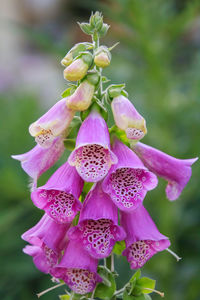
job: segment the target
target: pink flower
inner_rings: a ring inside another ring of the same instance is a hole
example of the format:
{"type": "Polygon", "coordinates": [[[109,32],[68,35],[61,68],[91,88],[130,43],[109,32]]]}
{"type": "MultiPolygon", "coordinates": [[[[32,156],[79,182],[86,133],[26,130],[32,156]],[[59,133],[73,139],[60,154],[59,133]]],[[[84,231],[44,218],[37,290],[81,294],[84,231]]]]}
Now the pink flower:
{"type": "Polygon", "coordinates": [[[86,252],[82,249],[82,245],[77,241],[70,241],[66,249],[63,257],[60,263],[56,267],[51,270],[51,274],[55,277],[63,280],[69,287],[71,289],[76,293],[81,294],[85,294],[93,291],[96,285],[96,283],[102,281],[101,277],[97,273],[97,268],[98,260],[93,258],[86,252]]]}
{"type": "Polygon", "coordinates": [[[162,251],[170,246],[170,242],[167,237],[161,234],[158,230],[156,226],[145,208],[142,204],[140,207],[130,213],[121,212],[121,225],[125,230],[127,236],[125,240],[126,244],[126,248],[123,252],[122,255],[126,256],[128,261],[130,264],[132,269],[136,269],[140,268],[155,254],[160,251],[162,251]]]}
{"type": "Polygon", "coordinates": [[[75,166],[77,171],[84,181],[91,182],[96,182],[100,180],[105,177],[109,170],[112,164],[114,164],[118,161],[115,155],[110,149],[110,139],[107,125],[105,121],[97,111],[93,110],[92,111],[82,124],[79,130],[78,135],[76,141],[76,146],[75,150],[71,153],[68,160],[70,165],[75,166]]]}
{"type": "Polygon", "coordinates": [[[79,223],[76,227],[72,227],[68,233],[69,239],[74,239],[82,243],[83,248],[94,258],[104,258],[110,255],[111,252],[116,241],[124,240],[125,236],[125,233],[122,227],[118,226],[118,212],[117,208],[113,203],[108,195],[104,193],[101,187],[101,183],[97,183],[88,194],[84,202],[83,207],[80,214],[79,223]]]}
{"type": "Polygon", "coordinates": [[[49,273],[50,269],[57,264],[59,259],[61,255],[61,251],[66,247],[67,239],[66,233],[70,226],[70,224],[58,224],[54,221],[47,215],[45,214],[37,224],[32,228],[27,231],[22,235],[22,239],[33,245],[31,246],[27,246],[23,249],[24,253],[29,254],[27,255],[33,256],[34,263],[39,270],[45,273],[49,273]]]}
{"type": "Polygon", "coordinates": [[[54,173],[44,186],[41,186],[31,193],[31,197],[34,204],[39,208],[45,210],[46,213],[58,223],[66,223],[71,222],[77,213],[81,209],[82,205],[80,201],[78,200],[83,188],[83,181],[77,173],[75,168],[70,166],[67,161],[54,173]]]}
{"type": "Polygon", "coordinates": [[[188,159],[177,159],[171,156],[166,154],[163,152],[142,143],[138,143],[132,147],[135,152],[140,158],[143,162],[146,167],[154,173],[168,181],[166,189],[166,194],[168,199],[172,201],[177,199],[188,182],[191,176],[192,172],[191,167],[193,163],[197,161],[198,158],[188,159]]]}
{"type": "Polygon", "coordinates": [[[114,118],[116,124],[118,128],[125,131],[128,139],[138,140],[142,139],[147,132],[145,119],[138,113],[134,106],[125,96],[121,95],[119,96],[114,98],[112,101],[111,105],[114,118]]]}
{"type": "Polygon", "coordinates": [[[108,174],[103,182],[103,190],[110,195],[111,199],[119,209],[125,211],[129,212],[135,209],[140,206],[147,192],[148,191],[154,189],[157,185],[157,177],[145,167],[142,162],[137,156],[134,152],[121,142],[115,138],[112,149],[114,153],[118,159],[118,163],[112,166],[108,174]]]}
{"type": "Polygon", "coordinates": [[[69,126],[74,116],[75,112],[71,110],[68,109],[66,105],[66,98],[63,98],[63,99],[57,102],[51,109],[35,122],[30,125],[29,130],[30,133],[35,139],[38,144],[43,147],[46,148],[50,147],[57,136],[60,136],[65,134],[67,129],[69,126]]]}
{"type": "Polygon", "coordinates": [[[36,182],[39,177],[47,170],[52,166],[54,165],[56,161],[60,158],[63,153],[65,148],[64,149],[63,139],[59,137],[57,137],[49,148],[44,148],[39,145],[37,145],[31,150],[26,153],[19,155],[12,155],[12,159],[13,158],[20,161],[23,169],[29,176],[33,178],[35,182],[36,182]]]}

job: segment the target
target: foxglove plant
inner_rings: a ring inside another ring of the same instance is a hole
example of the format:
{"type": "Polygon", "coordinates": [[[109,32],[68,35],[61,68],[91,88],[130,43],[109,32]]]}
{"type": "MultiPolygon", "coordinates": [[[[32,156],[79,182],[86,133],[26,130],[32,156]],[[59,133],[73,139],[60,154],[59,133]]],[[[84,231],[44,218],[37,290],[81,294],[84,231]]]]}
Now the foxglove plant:
{"type": "Polygon", "coordinates": [[[126,256],[131,268],[136,269],[140,268],[158,252],[166,250],[179,259],[179,257],[169,249],[170,243],[169,239],[160,233],[143,204],[147,192],[155,188],[158,183],[157,176],[161,176],[168,181],[166,192],[168,199],[173,200],[178,198],[191,176],[191,166],[197,158],[183,160],[174,158],[158,150],[139,142],[147,132],[145,119],[136,109],[128,97],[124,84],[112,84],[103,89],[103,85],[109,81],[102,74],[102,70],[111,64],[111,51],[116,45],[110,48],[99,45],[99,39],[106,34],[109,26],[104,23],[100,12],[93,13],[88,23],[79,24],[82,31],[92,37],[92,43],[78,43],[61,59],[61,64],[65,67],[64,78],[68,81],[74,81],[62,94],[63,99],[59,101],[46,113],[29,127],[30,134],[35,138],[37,145],[27,153],[13,156],[13,158],[20,161],[23,169],[34,181],[31,197],[34,204],[45,212],[44,216],[35,226],[24,233],[21,237],[29,243],[22,251],[31,256],[37,268],[44,273],[49,273],[59,284],[39,294],[38,297],[50,290],[63,285],[68,285],[65,289],[66,295],[60,295],[60,299],[100,299],[147,300],[152,298],[147,294],[154,292],[164,296],[161,292],[155,290],[155,281],[149,278],[141,277],[141,270],[137,271],[126,285],[121,290],[116,290],[114,258],[115,254],[126,256]],[[37,186],[37,179],[58,160],[63,153],[65,148],[72,151],[66,161],[49,179],[43,186],[37,186]],[[115,123],[112,127],[108,128],[107,121],[110,104],[115,123]]]}

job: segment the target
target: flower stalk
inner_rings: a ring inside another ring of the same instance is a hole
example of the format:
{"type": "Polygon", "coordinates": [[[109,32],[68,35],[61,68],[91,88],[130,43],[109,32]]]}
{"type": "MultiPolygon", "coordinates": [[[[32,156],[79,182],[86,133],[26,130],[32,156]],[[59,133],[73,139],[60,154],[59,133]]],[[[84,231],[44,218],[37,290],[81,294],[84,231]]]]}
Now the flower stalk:
{"type": "Polygon", "coordinates": [[[109,48],[104,45],[100,45],[100,38],[104,37],[110,26],[104,23],[101,13],[97,12],[91,15],[89,22],[79,24],[82,31],[91,36],[92,43],[81,43],[77,44],[69,50],[60,63],[65,67],[64,77],[70,85],[62,94],[63,98],[56,103],[51,109],[29,127],[30,134],[34,137],[37,144],[31,151],[21,155],[14,155],[13,158],[20,161],[23,169],[34,181],[34,189],[31,194],[32,202],[39,208],[45,211],[44,216],[35,226],[24,233],[21,237],[30,244],[23,249],[24,253],[32,256],[34,264],[40,271],[50,274],[57,282],[64,281],[38,294],[38,298],[50,291],[67,284],[71,291],[59,297],[61,299],[76,300],[85,299],[116,299],[120,296],[124,299],[139,298],[146,299],[145,294],[154,292],[164,298],[164,293],[155,290],[155,281],[146,277],[141,277],[141,269],[158,252],[165,250],[172,254],[178,262],[181,258],[170,249],[170,241],[168,237],[160,233],[143,204],[146,194],[156,187],[158,183],[157,176],[163,177],[167,182],[166,195],[171,202],[179,197],[192,174],[191,166],[198,158],[182,160],[172,157],[154,148],[139,142],[147,133],[146,120],[136,109],[125,90],[125,84],[110,84],[103,90],[103,84],[110,81],[103,76],[103,69],[111,64],[111,56],[110,51],[117,47],[118,43],[109,48]],[[137,270],[123,288],[117,290],[115,279],[116,275],[114,259],[114,255],[122,255],[126,257],[131,269],[137,270]],[[65,149],[72,151],[63,165],[59,167],[56,171],[43,186],[37,187],[37,179],[55,163],[63,153],[65,149]],[[115,122],[109,130],[107,123],[108,112],[112,112],[115,122]],[[100,259],[104,259],[104,265],[98,265],[100,259]]]}

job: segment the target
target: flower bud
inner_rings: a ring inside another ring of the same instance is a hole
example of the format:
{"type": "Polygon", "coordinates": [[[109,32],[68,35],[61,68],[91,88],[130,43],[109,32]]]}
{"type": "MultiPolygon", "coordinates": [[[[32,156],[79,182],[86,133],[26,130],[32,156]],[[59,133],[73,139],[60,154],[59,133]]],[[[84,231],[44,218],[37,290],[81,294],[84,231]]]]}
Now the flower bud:
{"type": "Polygon", "coordinates": [[[97,30],[97,31],[101,29],[103,24],[103,18],[101,14],[100,12],[99,14],[98,10],[94,15],[92,14],[90,18],[90,25],[97,30]]]}
{"type": "Polygon", "coordinates": [[[61,63],[62,65],[67,67],[68,66],[72,63],[74,58],[76,57],[82,52],[87,50],[91,45],[91,43],[83,42],[85,43],[78,43],[74,45],[70,51],[68,51],[68,52],[65,56],[61,61],[61,63]]]}
{"type": "Polygon", "coordinates": [[[91,84],[88,80],[84,80],[79,86],[76,90],[72,95],[68,97],[66,104],[68,108],[69,109],[77,111],[83,111],[87,109],[90,105],[92,100],[95,89],[95,85],[91,84]]]}
{"type": "Polygon", "coordinates": [[[147,132],[145,119],[139,114],[133,105],[127,98],[122,95],[115,97],[114,98],[111,105],[113,114],[117,127],[126,132],[126,135],[128,139],[139,140],[144,137],[144,136],[147,132]]]}
{"type": "Polygon", "coordinates": [[[96,65],[97,66],[103,68],[104,68],[110,65],[110,59],[107,53],[102,51],[103,52],[101,52],[95,56],[94,61],[96,65]]]}

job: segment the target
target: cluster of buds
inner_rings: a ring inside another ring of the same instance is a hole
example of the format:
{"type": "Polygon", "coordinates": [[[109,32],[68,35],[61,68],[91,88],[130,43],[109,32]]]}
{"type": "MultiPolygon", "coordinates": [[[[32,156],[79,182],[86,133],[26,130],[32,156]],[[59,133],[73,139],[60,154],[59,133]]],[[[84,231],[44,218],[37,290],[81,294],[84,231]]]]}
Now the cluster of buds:
{"type": "MultiPolygon", "coordinates": [[[[160,233],[143,204],[147,192],[155,188],[158,183],[157,175],[168,181],[166,192],[167,198],[172,201],[178,198],[191,176],[191,166],[197,158],[184,160],[174,158],[158,150],[140,142],[147,132],[145,119],[140,115],[129,99],[124,85],[110,85],[103,91],[102,86],[103,82],[102,69],[110,64],[111,57],[109,49],[104,46],[99,46],[99,37],[103,37],[109,26],[103,23],[102,17],[98,12],[90,17],[90,23],[79,24],[82,30],[93,37],[93,43],[81,43],[74,46],[61,61],[62,65],[66,67],[64,71],[64,78],[68,81],[75,81],[63,94],[63,98],[59,101],[46,113],[29,127],[29,132],[35,139],[37,145],[27,153],[13,156],[13,158],[21,161],[22,168],[34,181],[31,198],[36,207],[44,211],[43,217],[37,224],[22,235],[23,239],[30,244],[24,248],[24,252],[33,257],[33,262],[40,271],[48,273],[58,280],[63,280],[72,291],[78,295],[85,295],[84,299],[97,297],[103,299],[110,299],[121,294],[112,285],[115,276],[113,258],[114,253],[121,254],[127,258],[131,269],[139,269],[155,254],[166,249],[171,252],[168,248],[170,244],[169,238],[160,233]],[[44,186],[37,186],[37,179],[58,160],[66,148],[72,150],[66,161],[49,179],[44,186]],[[110,130],[106,122],[106,104],[111,106],[115,124],[110,130]],[[107,265],[98,267],[99,260],[111,258],[112,262],[109,271],[107,265]]],[[[152,280],[143,280],[137,271],[130,282],[123,288],[123,300],[132,299],[137,296],[141,299],[146,299],[145,294],[154,291],[152,280]]]]}

